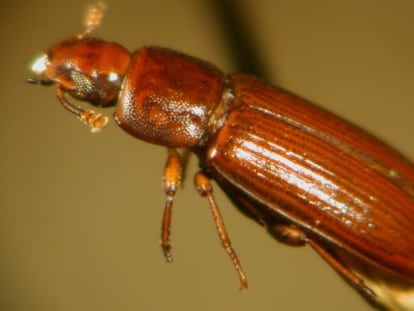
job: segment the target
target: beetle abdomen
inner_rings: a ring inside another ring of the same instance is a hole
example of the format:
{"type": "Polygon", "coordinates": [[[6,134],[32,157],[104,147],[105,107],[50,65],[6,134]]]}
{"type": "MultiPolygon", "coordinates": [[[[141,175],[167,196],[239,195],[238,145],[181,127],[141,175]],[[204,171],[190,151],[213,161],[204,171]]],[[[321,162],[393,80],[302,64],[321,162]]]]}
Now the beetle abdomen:
{"type": "Polygon", "coordinates": [[[210,168],[236,187],[309,232],[313,232],[355,255],[390,273],[414,280],[414,237],[408,233],[414,232],[414,200],[412,196],[414,169],[405,158],[381,142],[343,120],[286,92],[273,88],[257,79],[243,75],[232,75],[231,80],[235,96],[243,103],[230,113],[225,124],[209,145],[207,162],[210,168]]]}

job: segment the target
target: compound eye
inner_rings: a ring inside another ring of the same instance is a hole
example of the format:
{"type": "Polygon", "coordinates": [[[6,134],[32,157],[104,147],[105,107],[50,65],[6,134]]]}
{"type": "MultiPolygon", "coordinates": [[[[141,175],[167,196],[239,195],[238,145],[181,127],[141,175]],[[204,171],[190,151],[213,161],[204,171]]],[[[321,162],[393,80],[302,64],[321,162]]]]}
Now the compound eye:
{"type": "Polygon", "coordinates": [[[31,67],[31,71],[34,73],[39,75],[44,74],[44,73],[49,65],[50,63],[48,56],[45,53],[34,60],[31,67]]]}
{"type": "Polygon", "coordinates": [[[93,93],[95,87],[91,79],[89,78],[83,73],[77,70],[71,70],[70,73],[70,77],[73,82],[75,86],[75,88],[72,94],[81,99],[85,99],[86,100],[91,93],[93,93]]]}

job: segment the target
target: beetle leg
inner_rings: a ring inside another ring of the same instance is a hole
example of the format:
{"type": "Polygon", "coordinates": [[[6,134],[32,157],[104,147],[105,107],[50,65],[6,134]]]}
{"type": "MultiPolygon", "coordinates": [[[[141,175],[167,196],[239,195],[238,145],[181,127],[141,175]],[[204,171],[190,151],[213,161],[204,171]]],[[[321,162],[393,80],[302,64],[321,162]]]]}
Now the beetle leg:
{"type": "Polygon", "coordinates": [[[85,124],[91,127],[91,132],[99,132],[102,128],[106,126],[108,122],[108,118],[92,110],[86,110],[80,107],[75,106],[66,99],[64,95],[64,91],[61,87],[57,87],[56,95],[61,103],[65,109],[74,114],[85,124]]]}
{"type": "MultiPolygon", "coordinates": [[[[190,161],[191,155],[191,151],[188,149],[183,149],[181,153],[180,151],[180,155],[181,163],[183,168],[182,172],[181,179],[183,182],[187,180],[186,172],[187,174],[188,168],[187,170],[190,161]]],[[[185,188],[185,185],[184,186],[185,188]]]]}
{"type": "Polygon", "coordinates": [[[268,225],[268,230],[271,235],[276,238],[279,242],[292,246],[302,246],[306,244],[307,240],[307,238],[305,234],[299,229],[295,227],[290,226],[283,224],[277,224],[269,226],[268,225]]]}
{"type": "Polygon", "coordinates": [[[208,178],[202,173],[198,172],[195,176],[194,181],[197,189],[199,193],[202,197],[207,197],[211,209],[218,234],[222,245],[230,257],[237,272],[239,277],[240,283],[240,289],[246,288],[248,287],[247,280],[240,263],[237,255],[234,249],[232,248],[230,239],[226,231],[223,219],[220,212],[215,200],[213,193],[213,189],[211,184],[208,178]]]}
{"type": "Polygon", "coordinates": [[[316,241],[312,240],[308,240],[307,243],[309,245],[329,264],[346,280],[352,285],[359,290],[362,295],[375,304],[379,303],[378,302],[377,295],[364,283],[363,279],[354,273],[346,266],[316,241]]]}
{"type": "Polygon", "coordinates": [[[166,200],[163,214],[161,236],[161,247],[167,262],[171,262],[172,260],[170,240],[170,234],[171,216],[174,197],[179,186],[181,182],[182,172],[182,168],[181,159],[176,149],[168,148],[168,154],[167,161],[165,165],[164,173],[163,178],[163,185],[164,191],[166,195],[166,200]]]}
{"type": "Polygon", "coordinates": [[[329,264],[344,278],[348,281],[355,287],[360,290],[363,295],[375,303],[377,300],[377,296],[370,288],[365,285],[364,281],[345,266],[339,260],[323,247],[313,240],[307,238],[303,231],[295,227],[283,224],[276,224],[268,227],[269,232],[279,241],[290,246],[301,246],[308,244],[329,264]]]}

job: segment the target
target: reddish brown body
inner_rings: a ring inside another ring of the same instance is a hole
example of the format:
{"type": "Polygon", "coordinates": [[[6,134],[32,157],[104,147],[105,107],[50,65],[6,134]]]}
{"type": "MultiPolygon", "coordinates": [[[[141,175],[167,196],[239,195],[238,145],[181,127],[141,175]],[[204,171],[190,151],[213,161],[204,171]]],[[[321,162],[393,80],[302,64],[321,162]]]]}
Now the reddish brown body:
{"type": "Polygon", "coordinates": [[[266,227],[271,234],[284,243],[297,246],[309,244],[348,281],[373,302],[377,302],[376,284],[384,283],[403,292],[414,287],[414,167],[407,159],[382,142],[340,118],[290,93],[273,87],[254,77],[241,74],[224,75],[212,65],[170,50],[151,47],[141,49],[131,55],[119,45],[85,37],[92,30],[88,28],[75,39],[61,43],[51,48],[41,73],[46,79],[30,79],[32,83],[48,84],[53,81],[58,84],[58,96],[64,106],[94,128],[100,128],[106,124],[106,119],[100,115],[71,105],[63,95],[67,93],[98,106],[116,105],[115,119],[120,127],[137,138],[170,148],[164,179],[164,186],[167,197],[163,224],[162,247],[170,261],[169,226],[173,198],[180,182],[182,172],[177,148],[188,148],[199,157],[201,170],[196,179],[196,185],[202,196],[206,196],[209,200],[221,239],[239,273],[242,287],[247,286],[246,279],[225,231],[207,177],[215,179],[242,212],[266,227]]]}
{"type": "Polygon", "coordinates": [[[327,112],[297,97],[272,87],[255,78],[243,75],[232,75],[229,80],[240,105],[230,113],[224,125],[210,142],[204,160],[208,169],[236,188],[247,194],[250,201],[259,202],[266,207],[256,217],[269,225],[280,215],[291,221],[311,236],[316,234],[321,239],[352,254],[369,264],[393,273],[404,279],[414,279],[414,235],[408,233],[414,232],[414,169],[408,161],[392,149],[360,130],[327,112]]]}

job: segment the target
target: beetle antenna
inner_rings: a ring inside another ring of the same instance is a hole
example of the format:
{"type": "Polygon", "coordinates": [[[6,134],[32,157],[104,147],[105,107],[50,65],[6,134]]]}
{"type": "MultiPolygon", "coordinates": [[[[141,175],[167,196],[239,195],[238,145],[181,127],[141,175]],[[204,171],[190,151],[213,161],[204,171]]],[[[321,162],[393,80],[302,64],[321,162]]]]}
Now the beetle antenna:
{"type": "Polygon", "coordinates": [[[88,9],[84,20],[84,24],[85,28],[76,36],[78,39],[82,39],[89,34],[96,28],[99,26],[103,18],[105,9],[106,9],[106,5],[101,1],[96,1],[96,3],[88,9]]]}

